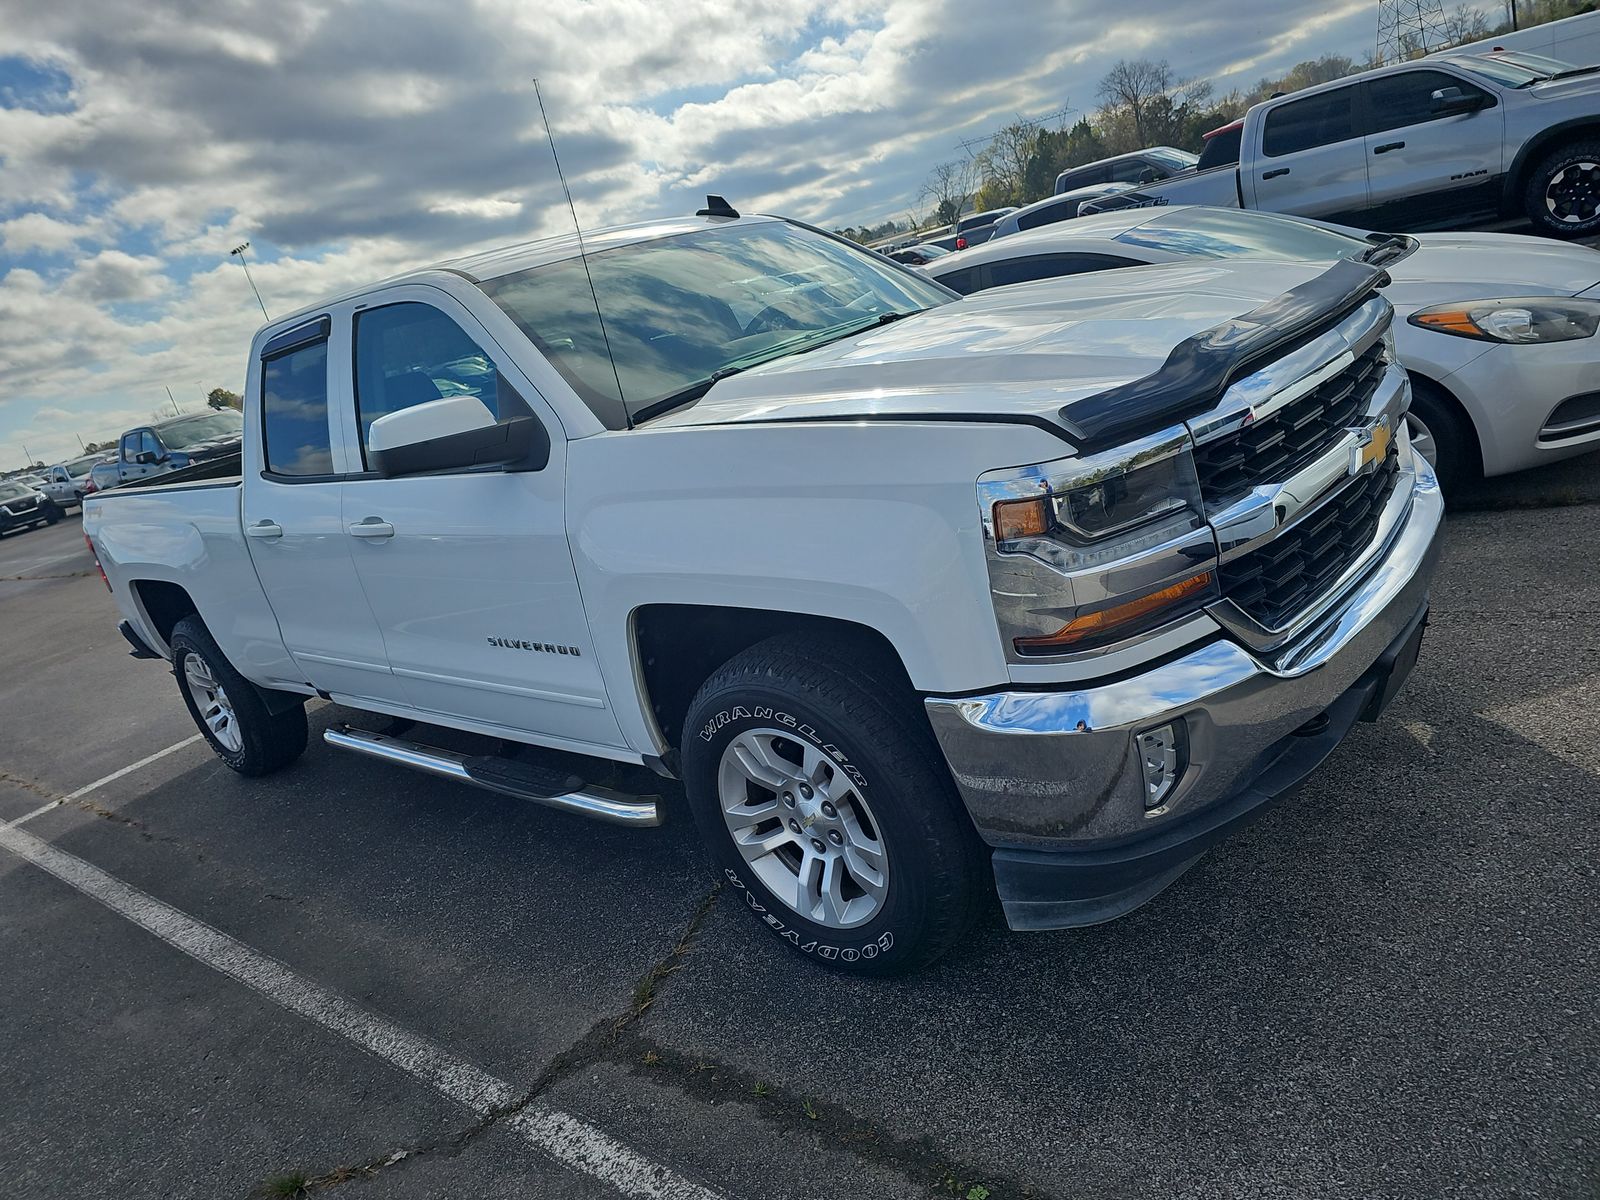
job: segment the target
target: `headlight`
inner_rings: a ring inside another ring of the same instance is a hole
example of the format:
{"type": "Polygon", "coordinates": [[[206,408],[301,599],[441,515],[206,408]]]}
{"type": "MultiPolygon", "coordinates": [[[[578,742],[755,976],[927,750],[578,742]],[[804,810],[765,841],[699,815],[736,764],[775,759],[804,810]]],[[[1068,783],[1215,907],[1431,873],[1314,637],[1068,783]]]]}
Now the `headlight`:
{"type": "Polygon", "coordinates": [[[1531,297],[1481,301],[1465,304],[1436,306],[1414,312],[1407,320],[1414,326],[1456,336],[1508,344],[1526,344],[1571,341],[1594,336],[1600,325],[1600,300],[1554,297],[1531,297]]]}
{"type": "Polygon", "coordinates": [[[997,617],[1008,653],[1013,659],[1071,654],[1122,641],[1197,610],[1217,596],[1215,541],[1205,521],[1189,439],[1179,429],[1103,455],[986,475],[979,486],[988,537],[988,560],[997,617]]]}

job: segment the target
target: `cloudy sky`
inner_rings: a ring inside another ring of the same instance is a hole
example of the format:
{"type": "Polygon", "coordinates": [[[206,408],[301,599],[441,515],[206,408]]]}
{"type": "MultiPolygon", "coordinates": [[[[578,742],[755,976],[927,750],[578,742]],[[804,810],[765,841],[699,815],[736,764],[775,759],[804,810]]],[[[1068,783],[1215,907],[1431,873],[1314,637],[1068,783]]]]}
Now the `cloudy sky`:
{"type": "Polygon", "coordinates": [[[1210,77],[1224,90],[1327,52],[1365,53],[1375,33],[1375,0],[680,0],[429,0],[424,3],[186,0],[0,0],[0,469],[22,465],[22,445],[48,464],[149,417],[172,395],[192,409],[214,385],[242,389],[248,341],[261,316],[230,247],[251,240],[254,275],[270,312],[282,313],[341,288],[469,249],[556,232],[566,223],[530,80],[539,76],[581,219],[596,226],[694,209],[706,191],[723,192],[738,206],[834,225],[905,215],[932,163],[958,154],[957,142],[1063,106],[1092,109],[1096,81],[1117,57],[1166,57],[1180,76],[1210,77]]]}

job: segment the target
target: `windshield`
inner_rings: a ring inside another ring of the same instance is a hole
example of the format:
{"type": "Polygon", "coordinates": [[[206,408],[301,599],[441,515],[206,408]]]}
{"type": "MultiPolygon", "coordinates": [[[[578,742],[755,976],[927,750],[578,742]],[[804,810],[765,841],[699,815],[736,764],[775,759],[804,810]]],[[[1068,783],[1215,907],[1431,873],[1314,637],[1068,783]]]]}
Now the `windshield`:
{"type": "Polygon", "coordinates": [[[230,410],[175,421],[156,427],[162,441],[169,449],[182,449],[205,442],[242,435],[242,415],[236,411],[230,410]]]}
{"type": "Polygon", "coordinates": [[[1131,245],[1188,256],[1208,258],[1257,258],[1303,260],[1326,260],[1355,257],[1374,248],[1371,242],[1323,227],[1272,214],[1198,207],[1175,210],[1120,234],[1116,240],[1131,245]]]}
{"type": "Polygon", "coordinates": [[[13,482],[0,482],[0,502],[26,498],[33,495],[35,490],[13,482]]]}
{"type": "Polygon", "coordinates": [[[1152,159],[1175,171],[1182,171],[1197,165],[1200,157],[1192,153],[1168,147],[1159,147],[1142,152],[1145,159],[1152,159]]]}
{"type": "Polygon", "coordinates": [[[788,222],[766,221],[735,224],[623,246],[588,255],[588,267],[605,321],[602,335],[581,260],[575,257],[484,282],[479,286],[504,310],[607,426],[621,429],[643,414],[726,373],[811,347],[894,314],[906,314],[951,301],[950,292],[872,253],[788,222]]]}

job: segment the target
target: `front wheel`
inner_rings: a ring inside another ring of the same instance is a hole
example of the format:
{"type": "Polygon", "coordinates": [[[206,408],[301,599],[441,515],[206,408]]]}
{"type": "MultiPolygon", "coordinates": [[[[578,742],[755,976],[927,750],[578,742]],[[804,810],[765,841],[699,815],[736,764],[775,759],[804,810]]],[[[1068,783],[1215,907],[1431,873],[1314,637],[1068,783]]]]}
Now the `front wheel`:
{"type": "Polygon", "coordinates": [[[1558,148],[1542,160],[1529,178],[1524,197],[1524,205],[1529,220],[1545,234],[1563,239],[1584,237],[1600,232],[1600,141],[1583,141],[1558,148]]]}
{"type": "Polygon", "coordinates": [[[173,653],[173,667],[185,704],[199,729],[219,757],[235,771],[248,776],[262,776],[293,762],[306,748],[308,731],[303,705],[294,704],[285,711],[273,714],[258,691],[231,666],[198,616],[191,616],[178,621],[169,640],[173,653]]]}
{"type": "Polygon", "coordinates": [[[62,514],[61,508],[52,502],[47,505],[45,522],[47,526],[52,526],[58,523],[61,518],[62,514]]]}
{"type": "Polygon", "coordinates": [[[888,663],[826,643],[781,636],[753,646],[730,660],[701,687],[686,719],[683,755],[685,789],[698,827],[739,902],[793,949],[836,969],[884,976],[919,969],[949,950],[969,928],[990,885],[984,855],[910,689],[888,663]]]}
{"type": "Polygon", "coordinates": [[[1427,460],[1439,480],[1447,501],[1455,498],[1457,488],[1482,477],[1482,467],[1476,435],[1448,399],[1439,393],[1433,385],[1412,378],[1412,401],[1406,420],[1413,450],[1427,460]]]}

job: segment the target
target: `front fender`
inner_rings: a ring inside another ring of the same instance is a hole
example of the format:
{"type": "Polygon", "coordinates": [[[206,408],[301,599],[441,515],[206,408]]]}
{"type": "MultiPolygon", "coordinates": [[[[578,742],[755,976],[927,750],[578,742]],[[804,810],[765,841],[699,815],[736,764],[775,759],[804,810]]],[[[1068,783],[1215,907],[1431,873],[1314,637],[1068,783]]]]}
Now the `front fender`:
{"type": "Polygon", "coordinates": [[[983,556],[976,493],[976,477],[992,467],[1062,457],[1062,442],[1031,426],[863,422],[670,428],[609,433],[571,443],[569,488],[569,536],[603,674],[631,745],[652,747],[647,716],[622,700],[634,687],[629,616],[648,604],[713,605],[833,618],[877,629],[893,646],[914,686],[922,691],[957,692],[989,686],[1007,677],[983,556]]]}

